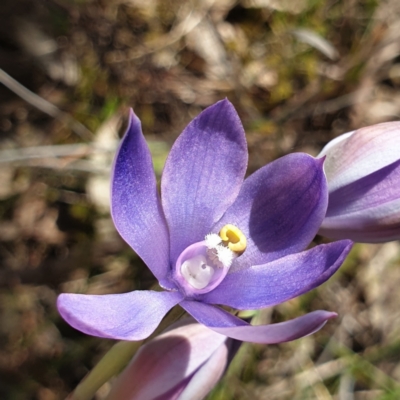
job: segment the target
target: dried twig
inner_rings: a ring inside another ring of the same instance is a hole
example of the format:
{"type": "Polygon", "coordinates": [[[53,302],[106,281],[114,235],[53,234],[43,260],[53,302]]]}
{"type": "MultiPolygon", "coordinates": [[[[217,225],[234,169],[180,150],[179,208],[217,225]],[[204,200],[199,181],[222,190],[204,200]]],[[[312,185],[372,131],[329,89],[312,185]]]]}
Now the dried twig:
{"type": "Polygon", "coordinates": [[[103,165],[99,165],[91,160],[85,160],[84,157],[95,154],[109,154],[110,156],[114,153],[117,146],[117,140],[114,145],[104,147],[91,144],[74,144],[46,146],[37,146],[15,149],[9,149],[0,151],[0,165],[5,164],[22,165],[31,167],[46,168],[90,173],[95,174],[109,174],[110,166],[111,161],[103,165]]]}
{"type": "Polygon", "coordinates": [[[69,125],[74,132],[87,142],[93,138],[93,133],[83,125],[68,114],[62,111],[54,105],[36,94],[32,92],[25,87],[5,72],[4,70],[0,69],[0,82],[24,100],[41,111],[52,117],[60,120],[69,125]]]}

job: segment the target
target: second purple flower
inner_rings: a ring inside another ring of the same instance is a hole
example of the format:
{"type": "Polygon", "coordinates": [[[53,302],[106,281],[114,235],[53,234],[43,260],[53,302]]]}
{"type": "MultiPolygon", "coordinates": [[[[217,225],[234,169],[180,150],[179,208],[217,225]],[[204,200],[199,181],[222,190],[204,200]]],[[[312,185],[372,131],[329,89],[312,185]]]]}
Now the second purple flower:
{"type": "Polygon", "coordinates": [[[277,343],[295,339],[314,332],[337,314],[325,311],[316,311],[290,321],[271,325],[253,326],[222,309],[219,305],[241,309],[258,309],[278,304],[309,291],[327,280],[340,266],[351,247],[351,241],[345,240],[304,250],[316,235],[326,213],[328,195],[326,179],[323,170],[323,161],[301,153],[290,154],[265,166],[244,180],[248,156],[244,130],[235,109],[229,101],[223,100],[206,109],[188,125],[172,147],[162,176],[160,197],[149,151],[141,130],[140,120],[131,112],[128,128],[116,156],[112,180],[112,215],[116,228],[125,240],[139,255],[154,274],[165,291],[136,291],[124,294],[102,295],[62,294],[58,300],[59,311],[66,321],[77,329],[90,335],[123,340],[140,340],[149,336],[169,310],[178,304],[198,321],[216,332],[238,340],[262,343],[277,343]]]}

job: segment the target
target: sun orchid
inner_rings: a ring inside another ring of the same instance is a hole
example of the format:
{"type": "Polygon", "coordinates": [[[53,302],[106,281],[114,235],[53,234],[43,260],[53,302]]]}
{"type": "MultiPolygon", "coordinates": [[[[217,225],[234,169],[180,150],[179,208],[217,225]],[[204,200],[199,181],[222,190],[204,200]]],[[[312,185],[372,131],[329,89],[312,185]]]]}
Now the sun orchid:
{"type": "Polygon", "coordinates": [[[379,124],[359,129],[340,136],[329,142],[318,156],[325,157],[325,170],[328,182],[329,196],[329,203],[326,216],[323,222],[319,233],[330,238],[339,239],[347,238],[360,242],[383,242],[400,239],[400,121],[379,124]]]}
{"type": "Polygon", "coordinates": [[[206,396],[221,378],[234,355],[240,346],[240,342],[219,334],[192,320],[186,319],[170,327],[168,331],[158,336],[142,346],[130,363],[116,380],[106,400],[139,400],[160,399],[167,400],[180,399],[201,400],[206,396]]]}
{"type": "Polygon", "coordinates": [[[131,112],[128,128],[116,156],[112,179],[112,216],[118,232],[143,260],[166,291],[135,291],[123,294],[105,295],[61,294],[58,300],[58,309],[65,320],[75,328],[90,335],[123,340],[140,340],[149,336],[171,308],[178,304],[199,322],[220,334],[243,341],[263,343],[278,343],[295,339],[312,333],[324,325],[336,313],[324,311],[315,311],[290,321],[269,325],[252,326],[219,306],[226,306],[241,310],[262,308],[276,305],[308,291],[323,283],[338,269],[351,247],[351,242],[346,240],[318,246],[304,251],[316,234],[326,213],[328,196],[327,185],[323,169],[323,161],[302,153],[289,154],[265,166],[244,180],[248,156],[244,130],[235,109],[228,100],[223,100],[206,109],[190,123],[176,141],[166,162],[161,181],[161,200],[157,191],[157,184],[148,147],[142,133],[139,119],[131,112]]]}

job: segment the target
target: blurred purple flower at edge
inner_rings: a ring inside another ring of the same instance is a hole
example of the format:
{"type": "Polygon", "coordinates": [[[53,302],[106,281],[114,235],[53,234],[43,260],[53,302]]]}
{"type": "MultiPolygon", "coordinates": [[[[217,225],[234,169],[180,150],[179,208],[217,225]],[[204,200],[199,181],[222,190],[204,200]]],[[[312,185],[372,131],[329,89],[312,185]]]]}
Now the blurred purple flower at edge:
{"type": "Polygon", "coordinates": [[[341,135],[327,144],[319,156],[326,157],[324,166],[328,182],[329,194],[329,203],[326,216],[323,222],[319,233],[330,238],[339,239],[347,238],[359,242],[373,243],[378,242],[385,242],[400,239],[400,121],[379,124],[359,129],[355,131],[341,135]]]}
{"type": "Polygon", "coordinates": [[[134,291],[129,293],[108,295],[60,294],[57,307],[65,320],[75,328],[87,334],[107,338],[126,340],[142,340],[152,333],[169,310],[178,304],[196,320],[216,332],[237,340],[268,344],[289,341],[315,332],[337,314],[326,311],[315,311],[292,320],[275,324],[253,326],[219,307],[221,305],[241,310],[253,310],[276,305],[306,292],[325,282],[340,266],[351,248],[352,242],[345,240],[319,246],[303,251],[316,235],[326,213],[328,198],[327,184],[323,169],[323,161],[302,153],[289,154],[265,166],[244,180],[248,155],[244,130],[235,109],[228,100],[223,100],[206,109],[190,123],[176,141],[166,162],[161,181],[161,201],[157,191],[157,185],[150,154],[142,132],[139,119],[131,112],[129,125],[116,156],[112,179],[112,215],[116,228],[124,239],[138,254],[154,274],[165,291],[134,291]]]}
{"type": "Polygon", "coordinates": [[[204,398],[211,390],[222,376],[239,347],[241,342],[223,336],[189,319],[187,319],[171,326],[169,330],[153,339],[142,347],[114,383],[106,400],[144,400],[157,398],[168,399],[182,399],[199,400],[204,398]]]}

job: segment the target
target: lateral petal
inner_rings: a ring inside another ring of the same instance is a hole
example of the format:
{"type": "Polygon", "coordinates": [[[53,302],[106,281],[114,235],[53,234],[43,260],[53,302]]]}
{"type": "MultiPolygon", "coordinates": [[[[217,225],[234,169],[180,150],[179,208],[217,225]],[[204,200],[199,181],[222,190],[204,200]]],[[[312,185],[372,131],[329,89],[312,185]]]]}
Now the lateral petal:
{"type": "Polygon", "coordinates": [[[168,311],[182,300],[183,296],[178,292],[133,291],[128,293],[120,294],[96,295],[72,294],[62,294],[58,297],[57,304],[59,312],[66,322],[76,329],[89,335],[105,338],[136,341],[147,338],[157,327],[162,319],[168,311]]]}
{"type": "Polygon", "coordinates": [[[163,286],[170,289],[175,287],[165,279],[169,272],[169,243],[168,230],[157,191],[156,179],[152,164],[151,155],[146,142],[142,133],[140,121],[131,109],[129,117],[129,125],[115,158],[112,176],[112,183],[111,212],[115,226],[122,237],[143,260],[163,286]]]}

